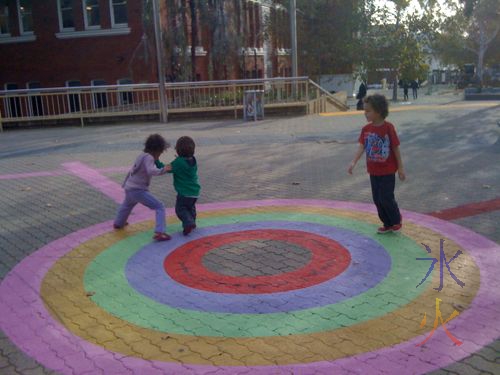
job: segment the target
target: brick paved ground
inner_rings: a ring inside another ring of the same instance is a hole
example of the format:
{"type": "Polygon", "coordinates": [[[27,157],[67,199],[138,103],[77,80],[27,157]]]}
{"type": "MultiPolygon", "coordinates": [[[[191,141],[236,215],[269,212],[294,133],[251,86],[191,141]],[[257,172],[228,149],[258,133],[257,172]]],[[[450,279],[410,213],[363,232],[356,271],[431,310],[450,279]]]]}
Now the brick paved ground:
{"type": "MultiPolygon", "coordinates": [[[[43,246],[79,230],[113,219],[117,206],[116,201],[84,181],[63,163],[76,161],[99,172],[110,181],[121,183],[127,166],[134,160],[146,135],[161,131],[173,144],[180,135],[190,135],[196,140],[201,184],[204,189],[199,204],[230,201],[276,199],[319,199],[371,203],[371,193],[363,162],[351,177],[345,172],[354,152],[356,139],[364,120],[361,114],[348,114],[265,120],[254,124],[238,121],[177,122],[164,125],[151,123],[77,128],[33,129],[6,131],[0,135],[0,280],[4,279],[17,264],[43,246]]],[[[500,153],[499,129],[500,106],[488,102],[464,103],[452,93],[439,96],[424,96],[415,103],[396,106],[388,119],[397,126],[408,177],[406,183],[397,183],[397,199],[403,209],[419,213],[435,213],[477,202],[490,201],[489,207],[472,215],[466,211],[451,221],[500,244],[499,222],[500,176],[498,168],[500,153]]],[[[238,247],[223,245],[202,260],[208,270],[227,276],[270,276],[295,269],[308,262],[311,253],[300,245],[286,246],[279,240],[250,239],[240,243],[246,250],[247,259],[238,257],[238,247]]],[[[500,374],[500,339],[496,338],[468,356],[432,374],[500,374]]],[[[20,349],[2,332],[0,336],[0,374],[46,374],[66,372],[49,370],[20,349]]],[[[174,205],[175,197],[170,178],[153,179],[151,191],[170,207],[174,205]]],[[[492,308],[498,308],[500,285],[490,285],[492,308]]],[[[73,373],[99,373],[100,366],[73,369],[73,373]]],[[[290,347],[283,351],[300,363],[300,350],[290,347]]],[[[349,346],[363,345],[345,340],[338,347],[351,354],[349,346]]],[[[70,363],[71,353],[57,353],[62,363],[70,363]]],[[[360,362],[359,373],[382,372],[383,368],[365,370],[360,362]]],[[[46,343],[50,343],[50,333],[36,332],[46,343]]],[[[161,158],[167,161],[173,158],[174,152],[170,150],[161,158]]],[[[448,346],[447,356],[455,358],[447,340],[442,342],[448,346]]],[[[398,373],[393,364],[384,369],[390,373],[398,373]]],[[[493,326],[481,329],[500,331],[497,321],[493,326]]],[[[464,278],[472,284],[474,275],[462,274],[464,278]]],[[[258,358],[248,359],[243,364],[259,363],[258,358]]],[[[399,373],[413,373],[411,368],[402,368],[399,373]]],[[[189,363],[191,359],[181,355],[179,361],[189,363]]],[[[226,362],[222,359],[213,363],[223,364],[233,361],[228,357],[226,362]]],[[[443,318],[452,312],[443,308],[443,318]]],[[[490,256],[498,261],[500,254],[494,253],[490,256]]],[[[168,221],[176,226],[175,219],[169,216],[168,221]]],[[[275,363],[287,363],[284,356],[275,363]]],[[[433,361],[433,354],[429,352],[429,362],[433,361]]],[[[225,351],[219,347],[223,359],[225,351]]]]}

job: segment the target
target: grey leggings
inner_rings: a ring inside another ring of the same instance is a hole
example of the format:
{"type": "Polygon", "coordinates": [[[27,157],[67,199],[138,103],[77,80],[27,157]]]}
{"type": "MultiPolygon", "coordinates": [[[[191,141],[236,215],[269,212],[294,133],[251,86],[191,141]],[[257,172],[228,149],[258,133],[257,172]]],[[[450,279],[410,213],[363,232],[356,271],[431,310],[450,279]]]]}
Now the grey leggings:
{"type": "Polygon", "coordinates": [[[155,232],[159,232],[161,233],[165,232],[166,226],[165,209],[163,203],[153,196],[149,191],[145,190],[134,189],[125,191],[126,194],[125,199],[119,208],[114,222],[115,226],[120,227],[124,226],[132,210],[138,202],[149,208],[156,211],[156,219],[155,232]]]}

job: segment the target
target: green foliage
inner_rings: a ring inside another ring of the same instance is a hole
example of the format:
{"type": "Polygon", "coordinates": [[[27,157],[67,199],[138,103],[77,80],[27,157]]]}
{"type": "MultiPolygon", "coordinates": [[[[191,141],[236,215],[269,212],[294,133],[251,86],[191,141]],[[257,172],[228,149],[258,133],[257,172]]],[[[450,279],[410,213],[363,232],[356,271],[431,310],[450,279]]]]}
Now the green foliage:
{"type": "Polygon", "coordinates": [[[360,40],[356,37],[356,33],[360,26],[363,13],[355,6],[355,2],[339,0],[297,0],[297,6],[298,10],[297,19],[298,49],[300,70],[306,75],[314,77],[321,74],[327,74],[351,72],[353,63],[359,60],[360,40]]]}
{"type": "Polygon", "coordinates": [[[394,7],[390,7],[386,4],[381,7],[375,6],[373,2],[365,2],[365,9],[367,21],[364,32],[364,42],[363,46],[364,56],[361,64],[366,71],[374,71],[379,68],[391,69],[393,82],[399,76],[409,79],[415,79],[419,77],[425,77],[428,69],[424,47],[428,42],[434,38],[432,30],[436,23],[435,2],[421,2],[424,7],[424,11],[420,13],[408,13],[406,9],[410,1],[400,1],[392,1],[394,7]]]}
{"type": "Polygon", "coordinates": [[[455,4],[454,9],[455,14],[448,18],[441,28],[434,45],[435,50],[444,61],[461,66],[465,63],[469,63],[474,62],[476,65],[478,80],[482,82],[484,66],[495,64],[500,60],[500,39],[499,35],[500,27],[500,0],[461,0],[459,4],[455,4]]]}

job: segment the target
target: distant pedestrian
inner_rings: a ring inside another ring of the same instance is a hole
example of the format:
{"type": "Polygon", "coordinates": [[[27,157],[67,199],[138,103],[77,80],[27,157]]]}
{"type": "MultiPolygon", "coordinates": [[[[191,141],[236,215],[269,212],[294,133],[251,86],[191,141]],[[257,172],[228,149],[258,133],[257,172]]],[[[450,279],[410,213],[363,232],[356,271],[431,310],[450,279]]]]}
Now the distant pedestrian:
{"type": "Polygon", "coordinates": [[[377,208],[378,215],[383,224],[376,232],[383,234],[390,232],[398,232],[402,227],[402,219],[399,208],[394,196],[395,184],[395,173],[398,172],[399,178],[403,182],[406,178],[399,148],[400,143],[394,125],[385,120],[388,115],[388,102],[383,95],[376,94],[367,97],[364,102],[365,116],[369,123],[362,128],[359,138],[359,146],[354,158],[348,168],[348,173],[352,174],[353,170],[363,153],[366,152],[366,160],[367,168],[370,178],[373,200],[377,208]]]}
{"type": "Polygon", "coordinates": [[[407,101],[408,101],[409,97],[408,98],[408,93],[409,85],[407,80],[404,80],[403,82],[403,86],[404,100],[407,101]]]}
{"type": "Polygon", "coordinates": [[[363,100],[367,94],[367,88],[364,82],[362,82],[359,87],[356,99],[358,99],[357,106],[357,110],[363,110],[363,100]]]}
{"type": "Polygon", "coordinates": [[[158,169],[155,162],[159,157],[169,146],[165,139],[159,134],[152,134],[146,139],[143,152],[136,159],[132,167],[128,173],[122,185],[125,191],[125,198],[118,210],[117,216],[114,221],[114,229],[120,229],[127,225],[127,219],[137,203],[140,203],[149,208],[156,211],[156,220],[153,239],[157,241],[164,241],[172,239],[165,231],[166,227],[165,210],[163,203],[156,198],[149,192],[149,188],[151,177],[161,175],[168,172],[168,167],[158,169]]]}
{"type": "MultiPolygon", "coordinates": [[[[194,157],[195,147],[195,143],[193,139],[187,136],[183,136],[178,139],[175,148],[178,156],[167,167],[173,175],[173,179],[174,187],[177,193],[175,209],[176,215],[182,223],[184,235],[188,235],[192,230],[196,228],[196,203],[200,193],[200,186],[197,172],[198,168],[196,158],[194,157]]],[[[162,163],[158,161],[156,164],[159,167],[163,167],[162,163]]]]}
{"type": "Polygon", "coordinates": [[[413,99],[417,99],[418,97],[418,91],[419,85],[417,81],[418,80],[412,80],[410,85],[411,85],[413,95],[413,99]]]}

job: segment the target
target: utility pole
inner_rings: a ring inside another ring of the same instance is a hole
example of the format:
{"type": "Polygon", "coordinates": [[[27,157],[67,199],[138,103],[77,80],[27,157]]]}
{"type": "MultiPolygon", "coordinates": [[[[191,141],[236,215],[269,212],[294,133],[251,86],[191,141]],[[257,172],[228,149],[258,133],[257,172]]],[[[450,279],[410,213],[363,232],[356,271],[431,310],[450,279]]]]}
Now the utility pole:
{"type": "Polygon", "coordinates": [[[297,46],[297,39],[296,16],[296,0],[290,0],[290,12],[289,10],[290,18],[290,22],[291,42],[292,64],[292,77],[298,77],[298,69],[297,46]]]}
{"type": "Polygon", "coordinates": [[[163,54],[162,42],[163,42],[160,23],[160,14],[159,9],[158,0],[152,0],[154,25],[155,38],[157,61],[157,67],[159,87],[159,96],[160,118],[160,123],[167,123],[168,113],[166,96],[165,89],[165,84],[164,53],[163,54]]]}

